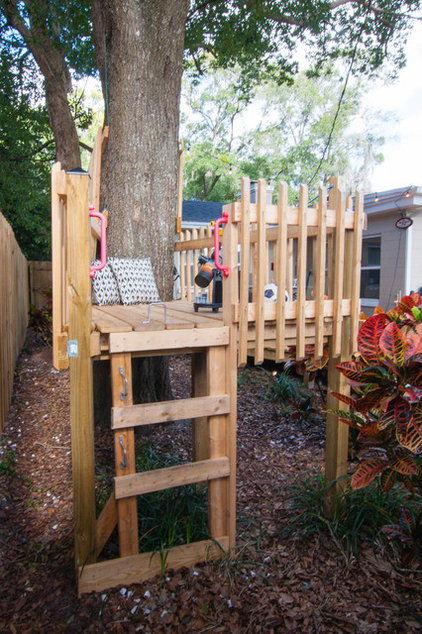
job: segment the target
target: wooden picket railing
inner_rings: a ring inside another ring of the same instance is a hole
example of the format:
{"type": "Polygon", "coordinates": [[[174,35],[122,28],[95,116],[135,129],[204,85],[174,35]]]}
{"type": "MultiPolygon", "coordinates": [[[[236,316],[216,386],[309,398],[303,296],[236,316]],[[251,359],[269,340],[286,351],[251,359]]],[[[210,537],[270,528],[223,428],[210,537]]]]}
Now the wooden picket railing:
{"type": "Polygon", "coordinates": [[[176,298],[193,302],[196,295],[206,293],[208,298],[211,288],[205,289],[199,288],[195,283],[195,277],[198,272],[198,261],[199,255],[204,255],[211,258],[214,243],[213,228],[209,224],[206,228],[202,227],[198,229],[179,231],[179,238],[175,244],[175,265],[180,277],[180,297],[176,298]]]}
{"type": "MultiPolygon", "coordinates": [[[[298,206],[288,206],[288,192],[286,183],[279,184],[279,200],[277,205],[267,204],[265,180],[258,181],[258,203],[250,203],[250,185],[248,179],[243,179],[241,200],[223,207],[228,212],[229,224],[233,226],[235,244],[223,248],[223,259],[235,279],[231,286],[235,294],[224,307],[226,324],[231,320],[238,325],[238,364],[245,365],[248,355],[253,355],[257,365],[269,356],[277,361],[285,359],[287,344],[296,346],[296,359],[304,358],[306,344],[314,343],[316,359],[322,357],[324,344],[332,337],[331,356],[336,357],[342,352],[342,323],[347,318],[349,352],[354,352],[359,322],[359,291],[362,230],[364,226],[363,197],[357,192],[353,211],[352,201],[341,194],[336,177],[328,188],[320,187],[317,205],[310,207],[308,203],[308,188],[302,184],[298,206]],[[265,296],[269,284],[276,292],[275,301],[267,300],[265,296]]],[[[176,267],[180,273],[181,298],[190,301],[203,290],[194,284],[199,254],[210,255],[213,247],[212,227],[205,229],[181,232],[175,246],[177,257],[176,267]]]]}
{"type": "Polygon", "coordinates": [[[0,212],[0,287],[1,291],[0,312],[0,435],[2,432],[13,392],[13,377],[16,360],[24,342],[28,322],[29,300],[28,273],[28,264],[18,245],[11,227],[0,212]]]}

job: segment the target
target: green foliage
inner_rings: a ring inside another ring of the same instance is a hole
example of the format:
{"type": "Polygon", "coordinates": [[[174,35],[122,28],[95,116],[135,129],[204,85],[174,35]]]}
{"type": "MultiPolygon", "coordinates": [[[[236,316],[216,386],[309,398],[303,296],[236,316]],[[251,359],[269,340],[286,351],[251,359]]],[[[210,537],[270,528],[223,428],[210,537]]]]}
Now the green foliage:
{"type": "MultiPolygon", "coordinates": [[[[185,80],[183,111],[183,134],[186,140],[184,198],[223,201],[237,199],[241,176],[246,175],[252,179],[265,178],[269,181],[285,180],[289,184],[290,204],[297,202],[298,185],[303,182],[314,185],[335,173],[347,173],[348,186],[354,186],[359,176],[367,187],[372,166],[383,159],[377,149],[385,140],[375,133],[377,122],[385,117],[365,112],[365,130],[359,133],[348,131],[350,124],[361,114],[362,86],[358,85],[347,90],[338,115],[337,110],[344,81],[339,72],[327,69],[323,76],[310,78],[304,73],[299,74],[292,84],[279,86],[274,80],[268,80],[243,93],[241,86],[242,74],[239,68],[224,72],[220,70],[204,80],[185,80]]],[[[317,192],[311,187],[311,197],[317,192]]]]}
{"type": "MultiPolygon", "coordinates": [[[[207,509],[207,488],[195,485],[187,485],[137,496],[137,506],[140,540],[140,548],[141,552],[159,551],[162,557],[162,564],[165,569],[166,557],[166,550],[177,544],[184,544],[208,538],[207,509]]],[[[142,472],[167,467],[181,463],[175,456],[168,454],[158,454],[149,443],[136,448],[136,472],[142,472]]],[[[96,496],[97,502],[97,514],[101,510],[112,491],[112,470],[101,469],[97,476],[96,496]]]]}
{"type": "Polygon", "coordinates": [[[364,490],[354,490],[348,485],[341,494],[336,494],[333,517],[329,519],[324,512],[324,497],[326,489],[323,474],[319,471],[315,474],[307,473],[298,477],[294,483],[288,487],[283,515],[282,537],[303,540],[314,534],[331,540],[339,552],[348,560],[353,555],[358,555],[359,549],[364,541],[376,541],[386,523],[394,520],[400,512],[404,501],[403,491],[395,489],[386,493],[378,483],[374,482],[364,490]]]}
{"type": "Polygon", "coordinates": [[[50,250],[50,163],[54,157],[48,114],[45,107],[36,104],[38,89],[35,83],[40,79],[31,58],[15,56],[3,51],[0,55],[0,210],[11,224],[21,248],[28,259],[48,259],[50,250]]]}
{"type": "Polygon", "coordinates": [[[273,375],[273,380],[269,385],[267,396],[271,399],[285,404],[293,404],[300,409],[303,406],[308,404],[312,394],[304,385],[303,381],[297,377],[291,375],[290,371],[288,369],[281,372],[278,372],[273,375]]]}
{"type": "Polygon", "coordinates": [[[16,454],[12,450],[8,449],[5,453],[5,457],[0,461],[0,475],[16,475],[16,471],[15,467],[16,463],[16,454]]]}

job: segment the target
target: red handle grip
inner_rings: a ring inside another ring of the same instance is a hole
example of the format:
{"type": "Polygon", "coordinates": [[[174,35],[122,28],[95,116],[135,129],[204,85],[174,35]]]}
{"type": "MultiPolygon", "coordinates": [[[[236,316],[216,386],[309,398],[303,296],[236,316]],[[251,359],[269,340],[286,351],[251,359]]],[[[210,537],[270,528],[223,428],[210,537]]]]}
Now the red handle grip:
{"type": "Polygon", "coordinates": [[[223,212],[223,217],[216,220],[214,228],[214,261],[215,267],[219,270],[223,272],[224,277],[228,277],[229,273],[229,267],[220,265],[220,254],[219,237],[220,225],[228,222],[228,212],[223,212]]]}
{"type": "Polygon", "coordinates": [[[100,265],[90,265],[90,276],[92,279],[95,275],[95,272],[104,268],[106,264],[106,217],[102,213],[94,211],[94,207],[90,205],[89,210],[89,216],[94,217],[99,219],[101,223],[101,234],[100,238],[101,242],[101,248],[100,265]]]}

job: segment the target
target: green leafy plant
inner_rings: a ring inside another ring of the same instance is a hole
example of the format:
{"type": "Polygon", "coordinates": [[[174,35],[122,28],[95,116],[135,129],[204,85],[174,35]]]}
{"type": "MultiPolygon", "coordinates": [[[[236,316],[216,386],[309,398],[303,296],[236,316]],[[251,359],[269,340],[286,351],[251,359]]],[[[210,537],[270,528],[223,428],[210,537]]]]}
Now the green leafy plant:
{"type": "Polygon", "coordinates": [[[10,449],[6,451],[4,459],[0,460],[0,475],[15,475],[16,473],[15,467],[16,463],[16,454],[10,449]]]}
{"type": "Polygon", "coordinates": [[[385,493],[378,482],[372,482],[367,488],[355,490],[348,484],[341,493],[336,494],[332,517],[326,517],[324,510],[324,498],[327,487],[323,473],[319,470],[315,472],[302,474],[287,487],[286,500],[283,511],[283,526],[280,536],[300,540],[306,540],[312,535],[318,535],[325,539],[329,538],[338,552],[348,561],[359,553],[359,549],[364,541],[373,542],[377,540],[384,525],[388,522],[393,522],[404,502],[404,492],[397,489],[385,493]]]}
{"type": "MultiPolygon", "coordinates": [[[[402,485],[412,494],[420,496],[422,491],[422,314],[419,308],[422,299],[417,293],[403,297],[396,308],[386,313],[378,307],[373,316],[365,320],[358,333],[358,346],[359,354],[354,360],[337,364],[338,370],[347,377],[352,388],[351,396],[333,393],[340,400],[350,406],[350,412],[336,411],[340,420],[347,424],[357,432],[357,441],[360,447],[360,460],[351,480],[351,485],[354,490],[367,487],[374,479],[379,479],[383,490],[388,492],[396,485],[402,485]]],[[[415,527],[420,525],[422,515],[420,509],[414,519],[415,527]]],[[[404,517],[408,517],[407,510],[403,508],[404,517]]],[[[409,529],[409,538],[415,534],[409,529]]]]}

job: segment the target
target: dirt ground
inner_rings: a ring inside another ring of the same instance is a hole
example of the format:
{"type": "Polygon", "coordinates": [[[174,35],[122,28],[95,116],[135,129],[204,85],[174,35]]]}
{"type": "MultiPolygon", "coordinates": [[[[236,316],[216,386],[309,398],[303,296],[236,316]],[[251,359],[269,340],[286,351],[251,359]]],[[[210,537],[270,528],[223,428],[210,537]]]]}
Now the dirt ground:
{"type": "MultiPolygon", "coordinates": [[[[23,351],[16,370],[14,396],[0,450],[0,632],[152,632],[412,632],[422,630],[422,574],[402,572],[377,549],[364,547],[358,558],[345,559],[330,539],[313,537],[300,542],[280,536],[287,486],[299,475],[323,465],[325,431],[322,422],[305,422],[285,415],[275,403],[265,399],[266,374],[261,370],[248,369],[239,375],[238,424],[238,546],[232,559],[166,573],[143,584],[77,597],[73,566],[71,456],[69,420],[69,377],[67,371],[57,372],[51,365],[51,348],[38,348],[23,351]]],[[[190,426],[178,423],[175,431],[159,425],[148,440],[168,450],[176,441],[183,451],[189,452],[190,426]]],[[[174,397],[185,397],[190,385],[189,365],[186,359],[171,359],[174,397]]],[[[111,434],[96,429],[98,444],[96,461],[106,462],[112,460],[111,434]]]]}

